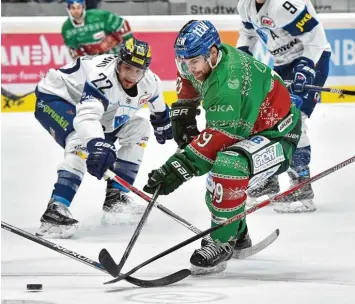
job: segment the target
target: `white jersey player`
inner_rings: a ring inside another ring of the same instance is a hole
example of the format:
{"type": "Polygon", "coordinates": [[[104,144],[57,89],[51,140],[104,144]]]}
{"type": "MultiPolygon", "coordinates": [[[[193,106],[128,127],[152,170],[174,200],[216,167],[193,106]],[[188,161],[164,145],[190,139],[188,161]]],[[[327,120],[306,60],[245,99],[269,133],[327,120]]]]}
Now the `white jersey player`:
{"type": "MultiPolygon", "coordinates": [[[[303,119],[303,130],[299,144],[294,156],[289,175],[293,184],[297,184],[310,176],[309,165],[311,157],[311,147],[306,132],[305,119],[311,116],[316,104],[320,99],[319,93],[304,90],[304,84],[323,86],[328,76],[331,49],[326,37],[324,29],[317,17],[314,7],[309,0],[239,0],[237,8],[244,26],[240,31],[240,36],[237,44],[238,48],[252,55],[256,42],[261,39],[274,60],[274,69],[283,79],[293,81],[290,90],[302,98],[303,102],[301,108],[303,119]]],[[[285,199],[287,204],[274,207],[277,212],[311,212],[317,210],[313,202],[314,193],[310,185],[307,185],[285,199]]],[[[274,195],[280,191],[278,177],[274,176],[258,187],[253,189],[248,192],[249,197],[253,199],[265,195],[274,195]]]]}
{"type": "MultiPolygon", "coordinates": [[[[41,219],[41,226],[37,235],[56,237],[69,237],[75,233],[78,227],[78,221],[74,219],[68,209],[81,182],[86,171],[100,179],[108,168],[113,169],[115,173],[129,183],[133,184],[140,166],[150,131],[149,121],[135,114],[147,103],[151,112],[150,120],[157,140],[160,144],[164,144],[166,139],[172,139],[172,133],[168,107],[163,100],[161,80],[149,68],[151,61],[151,51],[148,43],[132,38],[121,44],[119,56],[109,55],[89,56],[79,57],[73,62],[57,70],[50,69],[45,77],[41,80],[36,89],[36,101],[35,117],[64,149],[64,159],[58,168],[58,179],[54,186],[50,201],[41,219]],[[114,145],[117,139],[120,147],[117,152],[114,145]]],[[[129,190],[114,182],[108,182],[103,210],[108,213],[121,212],[126,205],[132,204],[130,197],[126,194],[129,190]]]]}

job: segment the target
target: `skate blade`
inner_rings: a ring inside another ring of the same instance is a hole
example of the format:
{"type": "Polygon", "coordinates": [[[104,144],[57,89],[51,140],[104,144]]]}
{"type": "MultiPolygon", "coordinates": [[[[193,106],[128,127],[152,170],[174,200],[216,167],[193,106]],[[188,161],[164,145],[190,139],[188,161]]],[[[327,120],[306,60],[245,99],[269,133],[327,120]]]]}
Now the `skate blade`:
{"type": "Polygon", "coordinates": [[[300,201],[288,203],[279,204],[279,206],[274,206],[274,211],[281,214],[290,213],[308,213],[315,212],[317,209],[315,205],[312,200],[303,200],[305,201],[300,201]]]}
{"type": "Polygon", "coordinates": [[[212,267],[201,267],[193,265],[191,265],[190,270],[192,275],[197,276],[201,276],[206,275],[219,273],[224,271],[227,267],[227,263],[226,261],[221,263],[216,266],[212,267]]]}
{"type": "Polygon", "coordinates": [[[48,223],[42,223],[41,226],[35,235],[41,237],[51,239],[66,239],[70,238],[75,235],[79,228],[79,225],[77,224],[70,226],[62,226],[60,225],[56,226],[52,224],[48,223]]]}

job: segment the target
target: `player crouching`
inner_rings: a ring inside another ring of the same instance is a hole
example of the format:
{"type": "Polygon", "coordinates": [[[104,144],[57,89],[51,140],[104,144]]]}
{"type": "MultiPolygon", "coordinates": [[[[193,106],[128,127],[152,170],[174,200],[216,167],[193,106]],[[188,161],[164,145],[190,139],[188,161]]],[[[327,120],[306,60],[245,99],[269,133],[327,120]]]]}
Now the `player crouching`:
{"type": "MultiPolygon", "coordinates": [[[[221,42],[216,28],[207,20],[200,21],[192,20],[181,29],[174,45],[177,65],[180,75],[185,80],[181,82],[181,92],[193,87],[194,94],[199,93],[205,110],[206,128],[193,138],[181,153],[176,153],[169,158],[162,167],[151,172],[144,188],[145,192],[154,193],[160,185],[160,194],[167,195],[192,178],[211,172],[212,178],[211,186],[206,189],[205,202],[211,213],[211,225],[215,226],[224,221],[245,211],[246,189],[251,185],[274,174],[285,172],[290,164],[299,139],[301,128],[300,112],[291,101],[290,95],[282,79],[268,67],[245,53],[221,42]]],[[[232,257],[235,249],[242,249],[251,246],[246,220],[243,218],[211,233],[211,237],[214,242],[202,242],[202,246],[193,253],[190,259],[193,273],[198,274],[222,271],[232,257]]],[[[189,117],[184,114],[174,116],[174,134],[184,137],[192,125],[186,121],[189,117]]],[[[188,113],[192,107],[193,100],[189,98],[190,102],[181,103],[179,113],[188,113]]]]}
{"type": "MultiPolygon", "coordinates": [[[[68,238],[78,230],[78,221],[72,217],[69,208],[86,171],[100,180],[109,168],[128,183],[133,184],[138,173],[150,131],[149,121],[135,114],[147,103],[151,113],[150,119],[157,141],[161,144],[172,137],[169,109],[163,100],[161,82],[158,76],[148,69],[152,60],[150,46],[145,42],[132,38],[121,44],[119,56],[105,55],[79,57],[71,63],[57,70],[50,69],[45,78],[41,80],[36,89],[37,102],[34,116],[64,150],[64,159],[58,167],[58,178],[46,210],[41,218],[41,226],[38,232],[39,236],[68,238]],[[116,151],[115,145],[118,141],[120,148],[116,151]]],[[[121,185],[108,181],[103,209],[107,213],[114,214],[122,212],[129,213],[128,205],[132,205],[131,199],[127,194],[128,190],[121,185]]]]}

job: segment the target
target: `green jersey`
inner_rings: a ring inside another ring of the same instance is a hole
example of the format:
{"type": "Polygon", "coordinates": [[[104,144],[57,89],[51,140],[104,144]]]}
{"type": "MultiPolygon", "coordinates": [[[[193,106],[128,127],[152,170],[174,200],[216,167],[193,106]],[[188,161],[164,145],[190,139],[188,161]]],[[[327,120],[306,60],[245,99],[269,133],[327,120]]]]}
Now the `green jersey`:
{"type": "Polygon", "coordinates": [[[287,88],[277,73],[267,66],[241,51],[222,43],[217,65],[204,83],[196,84],[196,80],[189,76],[182,80],[181,89],[177,91],[179,99],[195,99],[198,94],[203,101],[203,107],[206,112],[206,129],[200,133],[200,139],[192,142],[186,149],[186,154],[194,163],[201,175],[210,170],[217,152],[239,141],[257,134],[272,138],[276,138],[284,136],[294,128],[300,117],[300,112],[291,102],[287,88]],[[182,88],[186,82],[186,89],[182,88]]]}
{"type": "Polygon", "coordinates": [[[110,12],[102,10],[93,9],[91,10],[87,10],[85,16],[83,24],[76,25],[72,19],[68,18],[62,26],[62,35],[65,43],[71,51],[73,57],[85,55],[108,54],[117,54],[118,50],[116,46],[123,40],[126,40],[132,37],[132,33],[129,24],[126,20],[119,16],[110,12]]]}

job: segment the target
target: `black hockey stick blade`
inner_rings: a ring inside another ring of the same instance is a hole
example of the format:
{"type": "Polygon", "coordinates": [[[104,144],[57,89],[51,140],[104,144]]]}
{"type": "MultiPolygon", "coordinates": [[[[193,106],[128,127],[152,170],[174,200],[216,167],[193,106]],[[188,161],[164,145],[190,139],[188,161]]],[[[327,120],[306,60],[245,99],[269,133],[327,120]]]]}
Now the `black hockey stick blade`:
{"type": "Polygon", "coordinates": [[[107,250],[101,250],[99,256],[102,254],[101,260],[105,263],[104,266],[107,271],[115,277],[117,277],[121,271],[131,252],[147,220],[149,215],[153,208],[156,202],[159,195],[159,192],[161,185],[158,185],[147,207],[146,208],[144,213],[134,232],[126,249],[120,261],[116,266],[116,270],[114,270],[113,263],[115,263],[113,258],[107,250]]]}
{"type": "Polygon", "coordinates": [[[278,237],[280,233],[279,229],[277,229],[274,231],[268,236],[256,244],[250,247],[244,249],[238,250],[234,250],[233,253],[233,258],[236,259],[244,259],[257,253],[265,249],[273,243],[278,237]]]}
{"type": "Polygon", "coordinates": [[[99,254],[99,260],[102,265],[109,274],[114,277],[117,277],[119,274],[116,263],[108,251],[105,248],[101,250],[99,254]]]}
{"type": "MultiPolygon", "coordinates": [[[[164,277],[158,279],[152,280],[139,280],[141,285],[139,286],[142,287],[148,288],[151,287],[161,287],[173,284],[182,280],[191,275],[191,271],[188,269],[183,269],[164,277]]],[[[111,284],[122,280],[123,279],[128,281],[126,275],[127,274],[122,274],[113,280],[103,283],[106,284],[111,284]]],[[[127,277],[131,278],[130,276],[127,277]]],[[[137,280],[136,277],[135,280],[137,280]]]]}

